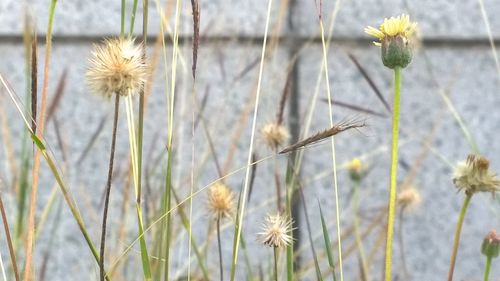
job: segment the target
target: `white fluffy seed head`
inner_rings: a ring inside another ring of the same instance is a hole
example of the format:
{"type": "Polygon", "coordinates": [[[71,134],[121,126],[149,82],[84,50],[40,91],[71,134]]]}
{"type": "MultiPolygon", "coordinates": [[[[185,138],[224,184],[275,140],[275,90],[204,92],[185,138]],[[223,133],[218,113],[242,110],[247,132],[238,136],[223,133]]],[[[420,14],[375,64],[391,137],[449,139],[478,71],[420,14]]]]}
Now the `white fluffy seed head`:
{"type": "Polygon", "coordinates": [[[132,39],[111,38],[113,39],[106,39],[100,44],[96,45],[89,60],[89,66],[86,74],[88,85],[94,93],[109,98],[116,94],[124,96],[128,95],[132,95],[140,91],[142,88],[147,76],[147,68],[143,59],[143,53],[140,45],[136,45],[132,39]]]}
{"type": "Polygon", "coordinates": [[[280,248],[285,247],[291,244],[294,240],[292,235],[290,234],[293,229],[293,221],[287,217],[283,216],[279,214],[273,215],[268,215],[265,220],[262,226],[262,232],[258,233],[259,239],[263,244],[272,247],[276,248],[280,248]]]}

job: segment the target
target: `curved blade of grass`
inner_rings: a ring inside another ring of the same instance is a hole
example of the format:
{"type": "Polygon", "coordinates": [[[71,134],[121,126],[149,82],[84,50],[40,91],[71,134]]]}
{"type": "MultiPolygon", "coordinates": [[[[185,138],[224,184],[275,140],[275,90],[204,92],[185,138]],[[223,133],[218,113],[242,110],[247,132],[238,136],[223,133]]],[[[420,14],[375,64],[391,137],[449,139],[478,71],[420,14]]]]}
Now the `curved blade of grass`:
{"type": "Polygon", "coordinates": [[[322,274],[320,269],[316,252],[313,242],[311,228],[309,218],[309,214],[308,214],[306,202],[304,196],[302,187],[299,187],[300,197],[302,201],[302,205],[304,210],[304,215],[306,220],[306,224],[308,233],[308,236],[312,253],[316,272],[316,276],[318,281],[323,281],[322,274]]]}
{"type": "MultiPolygon", "coordinates": [[[[337,248],[338,246],[340,280],[343,281],[342,249],[341,237],[340,214],[339,200],[337,178],[336,156],[335,143],[335,138],[336,137],[332,136],[331,141],[331,148],[333,175],[333,181],[335,197],[336,215],[337,229],[338,243],[337,248]]],[[[329,79],[328,62],[327,57],[327,52],[325,38],[325,34],[323,25],[323,21],[319,13],[319,19],[322,45],[323,49],[323,56],[324,70],[328,103],[329,116],[330,126],[333,127],[332,99],[330,86],[329,79]]],[[[336,5],[339,5],[340,1],[336,1],[336,5]]]]}
{"type": "Polygon", "coordinates": [[[132,99],[131,95],[126,96],[126,107],[128,130],[129,136],[130,150],[133,175],[136,199],[136,209],[138,220],[138,227],[140,238],[141,259],[144,276],[145,280],[150,280],[152,278],[149,257],[147,249],[147,245],[143,234],[144,232],[144,228],[142,212],[142,208],[140,204],[140,183],[138,168],[138,149],[134,119],[132,99]]]}
{"type": "Polygon", "coordinates": [[[487,32],[489,41],[491,48],[492,54],[494,58],[495,63],[499,77],[500,79],[500,64],[496,50],[495,41],[493,37],[488,17],[484,4],[484,0],[478,0],[481,12],[487,32]]]}
{"type": "Polygon", "coordinates": [[[328,228],[325,222],[325,221],[320,203],[318,199],[318,204],[320,212],[321,222],[322,226],[322,230],[324,239],[327,256],[329,265],[332,270],[333,274],[333,281],[336,281],[335,265],[332,252],[332,248],[328,231],[328,228]]]}

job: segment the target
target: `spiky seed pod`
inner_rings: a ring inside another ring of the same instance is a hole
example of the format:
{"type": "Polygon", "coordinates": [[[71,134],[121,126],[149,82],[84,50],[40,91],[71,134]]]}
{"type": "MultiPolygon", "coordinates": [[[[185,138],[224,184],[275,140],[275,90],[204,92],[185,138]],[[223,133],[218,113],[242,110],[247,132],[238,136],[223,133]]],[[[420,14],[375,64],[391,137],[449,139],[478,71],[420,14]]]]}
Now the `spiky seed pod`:
{"type": "Polygon", "coordinates": [[[94,93],[109,98],[116,94],[124,96],[137,93],[142,88],[147,76],[147,68],[143,60],[141,46],[135,44],[133,39],[111,38],[113,39],[105,39],[101,44],[96,45],[89,60],[89,65],[86,76],[89,86],[94,93]]]}
{"type": "Polygon", "coordinates": [[[406,208],[404,209],[408,209],[412,210],[418,207],[422,201],[421,196],[419,192],[415,187],[411,186],[406,188],[405,188],[400,191],[397,197],[397,201],[400,206],[406,208]]]}
{"type": "Polygon", "coordinates": [[[268,215],[262,225],[262,232],[258,233],[261,242],[265,245],[276,248],[280,248],[285,247],[289,245],[293,242],[293,237],[289,234],[293,229],[293,221],[287,217],[283,216],[279,214],[273,215],[268,215]]]}
{"type": "Polygon", "coordinates": [[[461,162],[456,167],[452,179],[456,187],[460,190],[465,190],[465,193],[471,195],[478,192],[491,192],[494,196],[494,192],[499,191],[500,182],[493,171],[489,169],[489,161],[484,156],[478,155],[470,154],[465,162],[461,162]]]}
{"type": "Polygon", "coordinates": [[[273,149],[275,149],[283,145],[287,142],[290,137],[290,135],[286,127],[282,125],[273,122],[272,122],[265,124],[261,131],[264,140],[267,146],[273,149]]]}
{"type": "Polygon", "coordinates": [[[234,204],[234,198],[233,194],[229,188],[223,183],[218,182],[210,186],[208,193],[208,208],[210,213],[214,219],[222,219],[230,217],[232,213],[234,204]]]}

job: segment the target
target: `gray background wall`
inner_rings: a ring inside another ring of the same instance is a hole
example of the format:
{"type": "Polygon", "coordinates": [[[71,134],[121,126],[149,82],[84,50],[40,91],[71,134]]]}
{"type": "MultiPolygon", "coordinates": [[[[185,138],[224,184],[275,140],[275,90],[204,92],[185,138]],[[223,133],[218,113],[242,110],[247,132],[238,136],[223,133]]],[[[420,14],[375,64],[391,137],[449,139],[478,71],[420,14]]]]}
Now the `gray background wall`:
{"type": "MultiPolygon", "coordinates": [[[[384,108],[348,57],[348,53],[354,54],[390,102],[393,74],[381,64],[378,51],[363,32],[365,25],[377,26],[383,18],[405,12],[419,23],[423,46],[415,55],[413,62],[404,72],[401,125],[401,160],[412,167],[425,147],[430,147],[413,183],[421,192],[423,201],[419,208],[407,214],[403,230],[410,280],[443,280],[447,273],[455,224],[463,196],[457,193],[450,180],[451,165],[465,158],[471,149],[440,94],[446,92],[494,169],[500,171],[500,148],[497,143],[500,101],[498,94],[500,74],[497,70],[478,1],[394,1],[352,0],[340,2],[328,58],[331,88],[334,98],[383,112],[384,108]],[[430,143],[424,144],[435,125],[436,129],[430,143]]],[[[50,98],[64,69],[68,71],[66,92],[55,116],[63,136],[64,150],[57,143],[54,124],[49,122],[46,138],[63,167],[75,198],[95,241],[99,238],[100,205],[105,179],[110,136],[112,104],[90,93],[83,80],[91,45],[106,36],[116,36],[119,31],[120,1],[65,1],[57,3],[49,88],[50,98]],[[102,132],[85,160],[77,161],[102,118],[107,118],[102,132]]],[[[253,90],[258,73],[257,66],[240,76],[247,66],[259,58],[264,31],[267,1],[207,1],[201,0],[201,33],[204,39],[200,45],[196,86],[198,97],[209,88],[209,98],[205,112],[208,128],[215,141],[218,157],[224,160],[240,113],[253,90]]],[[[314,0],[292,0],[281,21],[280,44],[265,62],[258,128],[275,117],[290,58],[299,43],[309,42],[299,53],[295,86],[300,102],[300,123],[303,123],[322,63],[322,53],[319,29],[314,0]]],[[[360,133],[349,132],[336,138],[337,164],[342,165],[354,157],[360,157],[373,168],[362,186],[362,224],[367,227],[377,209],[385,206],[388,191],[389,155],[385,149],[390,140],[391,119],[370,116],[367,120],[369,126],[360,133]]],[[[19,96],[24,96],[25,84],[22,36],[24,10],[27,6],[35,16],[39,36],[43,38],[47,23],[49,1],[24,1],[2,0],[0,4],[0,69],[19,96]]],[[[68,210],[63,203],[60,225],[54,233],[45,228],[37,245],[36,258],[40,262],[51,236],[55,242],[46,280],[95,280],[98,271],[68,210]]],[[[465,221],[456,272],[456,280],[481,280],[484,263],[478,249],[484,236],[491,228],[500,228],[498,202],[485,195],[474,198],[465,221]]],[[[335,239],[334,220],[335,216],[329,141],[306,149],[302,174],[308,211],[314,233],[319,235],[320,224],[316,198],[319,198],[331,226],[331,236],[335,239]]],[[[186,193],[189,186],[191,151],[190,127],[192,79],[190,75],[191,47],[188,39],[182,46],[182,57],[178,72],[176,160],[175,183],[181,193],[186,193]]],[[[275,207],[269,199],[274,195],[273,159],[259,165],[245,230],[252,257],[271,258],[270,250],[259,245],[253,238],[264,215],[275,207]]],[[[131,226],[126,241],[117,241],[117,227],[124,218],[120,215],[128,148],[125,113],[122,109],[117,152],[117,173],[113,190],[109,242],[115,250],[124,249],[135,236],[135,220],[132,209],[126,218],[131,226]]],[[[160,67],[147,107],[145,130],[145,151],[153,150],[155,155],[160,153],[165,142],[167,120],[164,75],[160,67]]],[[[203,131],[198,129],[194,140],[198,189],[218,178],[203,131]]],[[[345,229],[352,223],[348,174],[342,169],[338,172],[342,224],[345,229]]],[[[16,150],[20,150],[21,120],[2,89],[2,106],[12,133],[11,140],[16,150]]],[[[204,209],[205,193],[194,198],[195,234],[202,243],[209,220],[204,209]]],[[[500,1],[484,0],[494,40],[500,37],[500,1]]],[[[229,170],[234,170],[245,165],[251,125],[249,120],[239,141],[236,157],[229,170]]],[[[327,105],[319,100],[312,118],[312,132],[329,127],[327,105]]],[[[39,210],[45,206],[55,180],[43,165],[39,210]]],[[[187,248],[185,234],[176,239],[174,268],[182,274],[187,248]]],[[[190,38],[192,27],[189,1],[182,1],[181,38],[190,38]]],[[[137,281],[141,275],[138,250],[133,250],[125,271],[137,281]]],[[[163,160],[151,177],[149,197],[156,197],[162,185],[163,160]]],[[[150,43],[154,41],[160,28],[155,1],[150,1],[150,43]]],[[[346,281],[358,278],[357,258],[351,254],[345,261],[346,281]]],[[[4,148],[0,151],[2,183],[11,181],[10,166],[4,148]]],[[[225,259],[229,261],[231,254],[232,229],[223,232],[225,259]]],[[[271,31],[280,23],[279,11],[283,1],[274,1],[271,19],[271,31]]],[[[379,252],[371,269],[374,281],[380,279],[383,253],[379,252]]],[[[334,106],[334,121],[361,114],[334,106]]],[[[228,177],[228,184],[238,191],[243,181],[244,172],[228,177]]],[[[323,1],[323,16],[328,23],[336,1],[323,1]]],[[[395,246],[395,272],[403,281],[398,242],[395,246]]],[[[15,201],[10,190],[2,186],[3,198],[14,211],[15,201]]],[[[211,239],[209,258],[213,266],[217,264],[215,240],[211,239]]],[[[256,147],[260,156],[271,155],[258,138],[256,147]]],[[[310,261],[307,239],[303,230],[304,261],[310,261]]],[[[287,158],[279,156],[275,158],[283,174],[287,158]]],[[[493,267],[490,280],[500,280],[500,269],[493,267]]],[[[314,246],[322,253],[322,237],[318,235],[314,246]]],[[[401,182],[410,172],[403,166],[399,171],[401,182]]],[[[6,245],[2,241],[0,254],[7,263],[6,245]]],[[[372,233],[366,243],[370,249],[378,235],[372,233]]],[[[311,270],[302,280],[313,280],[315,271],[311,270]]],[[[320,97],[327,97],[323,81],[320,87],[320,97]]],[[[344,240],[345,250],[354,242],[351,237],[344,240]]],[[[138,33],[142,27],[139,19],[135,27],[138,33]]],[[[238,272],[243,279],[244,271],[243,263],[238,272]]],[[[214,279],[218,273],[212,266],[214,279]]],[[[139,9],[137,19],[143,18],[139,9]]],[[[301,229],[305,227],[302,214],[301,229]]],[[[48,221],[56,219],[53,213],[48,221]]],[[[44,54],[43,45],[38,52],[44,54]]]]}

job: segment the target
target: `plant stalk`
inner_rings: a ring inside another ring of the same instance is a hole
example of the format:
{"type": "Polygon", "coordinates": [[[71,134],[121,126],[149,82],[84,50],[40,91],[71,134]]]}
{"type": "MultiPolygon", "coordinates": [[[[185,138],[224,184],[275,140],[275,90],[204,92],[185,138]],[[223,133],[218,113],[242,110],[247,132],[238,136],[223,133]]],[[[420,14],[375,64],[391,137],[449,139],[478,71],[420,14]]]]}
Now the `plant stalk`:
{"type": "Polygon", "coordinates": [[[453,279],[454,270],[457,256],[460,239],[461,231],[465,215],[469,204],[472,197],[472,194],[466,194],[460,213],[459,218],[456,225],[455,234],[452,252],[449,271],[448,274],[448,281],[452,281],[453,279]]]}
{"type": "Polygon", "coordinates": [[[112,137],[110,153],[108,173],[107,181],[106,186],[104,206],[101,237],[100,254],[100,280],[103,281],[105,280],[104,262],[105,258],[105,245],[106,231],[107,219],[111,186],[113,170],[116,141],[117,129],[119,109],[119,98],[120,96],[117,92],[115,95],[115,102],[113,123],[112,132],[112,137]]]}
{"type": "Polygon", "coordinates": [[[397,177],[398,149],[399,121],[400,110],[401,80],[401,67],[394,67],[394,95],[393,116],[392,139],[391,162],[390,187],[389,200],[389,206],[387,230],[387,234],[385,258],[385,281],[391,281],[392,252],[392,244],[394,232],[395,211],[396,199],[397,177]]]}
{"type": "Polygon", "coordinates": [[[217,220],[217,236],[218,244],[219,258],[220,280],[223,281],[223,266],[222,251],[221,244],[220,227],[220,217],[218,217],[217,220]]]}
{"type": "Polygon", "coordinates": [[[491,267],[492,260],[492,256],[488,256],[487,259],[484,272],[484,281],[488,281],[489,279],[489,275],[491,267]]]}
{"type": "Polygon", "coordinates": [[[353,201],[353,207],[354,225],[356,245],[358,249],[359,256],[361,264],[361,272],[362,280],[367,281],[369,280],[368,275],[368,268],[362,239],[360,230],[359,215],[359,192],[360,180],[353,180],[353,190],[354,194],[352,199],[353,201]]]}
{"type": "Polygon", "coordinates": [[[273,248],[274,256],[274,280],[277,281],[278,281],[278,260],[277,251],[277,247],[275,247],[273,248]]]}

